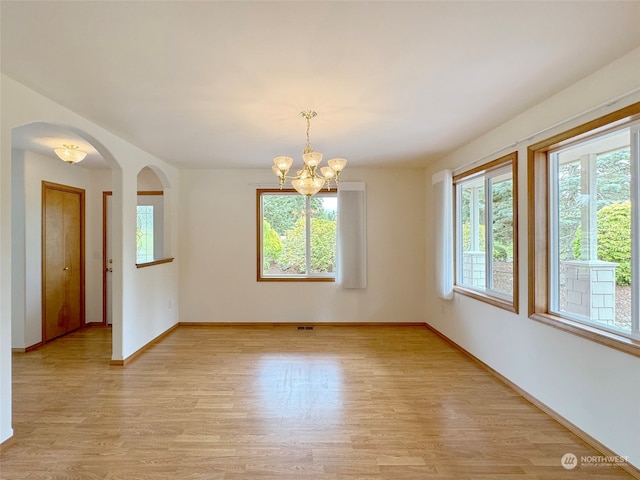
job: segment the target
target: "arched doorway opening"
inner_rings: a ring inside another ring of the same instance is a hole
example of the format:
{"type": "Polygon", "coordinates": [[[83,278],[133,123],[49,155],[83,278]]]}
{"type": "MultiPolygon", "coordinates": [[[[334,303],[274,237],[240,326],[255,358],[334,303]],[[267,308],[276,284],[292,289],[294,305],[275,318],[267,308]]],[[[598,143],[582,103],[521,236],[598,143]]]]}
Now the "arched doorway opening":
{"type": "MultiPolygon", "coordinates": [[[[102,276],[101,251],[102,225],[100,212],[102,190],[112,190],[115,179],[120,178],[120,167],[106,148],[88,134],[74,127],[43,122],[34,122],[11,129],[11,166],[12,170],[11,191],[12,258],[11,281],[12,291],[11,341],[13,350],[28,351],[67,331],[48,334],[46,330],[46,297],[45,292],[49,277],[45,277],[47,259],[45,238],[58,236],[60,232],[53,235],[46,231],[47,225],[56,226],[57,221],[46,222],[46,203],[45,185],[54,185],[59,190],[71,189],[83,193],[82,264],[83,273],[81,283],[83,308],[80,319],[71,325],[71,329],[88,325],[102,323],[102,276]],[[87,153],[86,158],[74,165],[65,164],[54,152],[54,148],[58,148],[65,144],[73,144],[87,153]]],[[[59,270],[72,270],[68,264],[59,270]]],[[[64,204],[66,200],[62,197],[59,203],[64,204]]]]}

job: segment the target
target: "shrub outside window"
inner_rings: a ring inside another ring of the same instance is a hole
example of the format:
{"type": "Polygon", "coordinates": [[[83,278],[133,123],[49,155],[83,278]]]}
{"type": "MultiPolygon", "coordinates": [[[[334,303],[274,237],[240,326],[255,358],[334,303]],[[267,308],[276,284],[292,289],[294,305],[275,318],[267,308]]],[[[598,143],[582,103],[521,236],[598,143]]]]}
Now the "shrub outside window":
{"type": "Polygon", "coordinates": [[[517,312],[517,243],[516,239],[517,225],[516,217],[517,207],[516,170],[517,154],[513,153],[487,164],[454,177],[456,201],[456,270],[455,290],[459,293],[470,295],[498,306],[517,312]]]}
{"type": "Polygon", "coordinates": [[[336,257],[337,192],[323,192],[310,197],[303,196],[293,190],[257,190],[258,212],[258,281],[335,281],[336,257]]]}

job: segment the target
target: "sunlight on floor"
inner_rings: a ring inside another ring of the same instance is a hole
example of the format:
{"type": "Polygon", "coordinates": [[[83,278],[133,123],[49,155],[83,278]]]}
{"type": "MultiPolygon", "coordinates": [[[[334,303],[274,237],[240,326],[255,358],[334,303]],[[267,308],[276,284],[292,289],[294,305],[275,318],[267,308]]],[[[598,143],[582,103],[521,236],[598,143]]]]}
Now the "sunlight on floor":
{"type": "Polygon", "coordinates": [[[327,357],[286,354],[288,355],[267,355],[261,358],[257,369],[258,375],[257,381],[261,398],[260,407],[266,415],[275,415],[283,419],[292,418],[310,420],[321,417],[325,423],[329,420],[339,421],[342,409],[343,377],[340,365],[333,359],[327,357]]]}

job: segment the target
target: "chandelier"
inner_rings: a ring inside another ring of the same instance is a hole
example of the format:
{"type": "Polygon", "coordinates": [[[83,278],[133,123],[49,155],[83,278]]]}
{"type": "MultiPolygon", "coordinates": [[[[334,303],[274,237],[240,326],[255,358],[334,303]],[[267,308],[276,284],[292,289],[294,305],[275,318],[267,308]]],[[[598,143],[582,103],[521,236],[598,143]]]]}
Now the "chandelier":
{"type": "Polygon", "coordinates": [[[318,114],[314,111],[304,111],[299,114],[307,120],[306,137],[306,144],[303,152],[303,156],[304,165],[302,169],[298,170],[295,177],[288,177],[287,174],[292,165],[293,161],[292,157],[282,156],[278,156],[273,159],[274,164],[271,169],[279,179],[280,183],[280,189],[282,189],[287,179],[291,179],[291,184],[295,190],[301,194],[308,196],[316,195],[325,185],[329,191],[333,182],[337,188],[340,174],[346,165],[347,160],[343,158],[334,158],[327,161],[328,165],[320,168],[320,175],[317,171],[323,157],[322,153],[316,152],[311,147],[309,138],[310,120],[318,114]]]}
{"type": "Polygon", "coordinates": [[[71,144],[63,144],[62,148],[55,148],[54,151],[57,156],[62,160],[70,164],[76,163],[82,161],[86,157],[87,153],[79,149],[79,147],[75,145],[71,144]]]}

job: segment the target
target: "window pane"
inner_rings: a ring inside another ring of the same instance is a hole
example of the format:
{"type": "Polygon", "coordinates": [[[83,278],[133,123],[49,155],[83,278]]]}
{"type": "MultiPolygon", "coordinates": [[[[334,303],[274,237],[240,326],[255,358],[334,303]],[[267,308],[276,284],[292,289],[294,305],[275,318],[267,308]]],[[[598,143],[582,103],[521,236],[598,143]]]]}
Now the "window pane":
{"type": "Polygon", "coordinates": [[[562,313],[582,320],[631,333],[631,205],[630,132],[628,128],[583,142],[557,152],[551,156],[552,167],[557,173],[558,182],[556,233],[555,238],[557,253],[551,264],[556,271],[554,291],[558,292],[552,304],[562,313]]]}
{"type": "Polygon", "coordinates": [[[136,247],[137,245],[136,263],[143,263],[152,262],[154,259],[154,207],[150,205],[144,206],[137,206],[137,230],[136,234],[137,238],[136,247]]]}
{"type": "Polygon", "coordinates": [[[259,265],[258,280],[279,280],[277,278],[325,281],[332,281],[335,277],[337,213],[337,192],[323,192],[308,198],[293,191],[279,192],[262,192],[258,190],[260,202],[259,221],[261,225],[261,233],[259,249],[259,265]]]}
{"type": "Polygon", "coordinates": [[[310,199],[311,220],[310,225],[311,229],[310,244],[310,274],[321,274],[335,272],[337,201],[337,196],[322,196],[318,195],[310,199]]]}
{"type": "Polygon", "coordinates": [[[478,179],[460,184],[461,211],[460,209],[462,236],[462,284],[482,288],[486,287],[485,223],[485,194],[484,179],[478,179]]]}
{"type": "Polygon", "coordinates": [[[298,194],[263,194],[262,199],[263,225],[262,252],[263,256],[263,275],[306,274],[306,231],[305,208],[305,197],[298,194]]]}
{"type": "Polygon", "coordinates": [[[517,233],[515,228],[517,223],[516,192],[517,153],[513,152],[453,178],[456,189],[456,274],[455,285],[460,286],[455,291],[518,313],[517,258],[517,233]]]}
{"type": "Polygon", "coordinates": [[[514,236],[513,221],[513,184],[510,172],[491,179],[491,192],[492,202],[491,207],[492,269],[492,289],[510,296],[513,295],[513,251],[514,236]]]}

